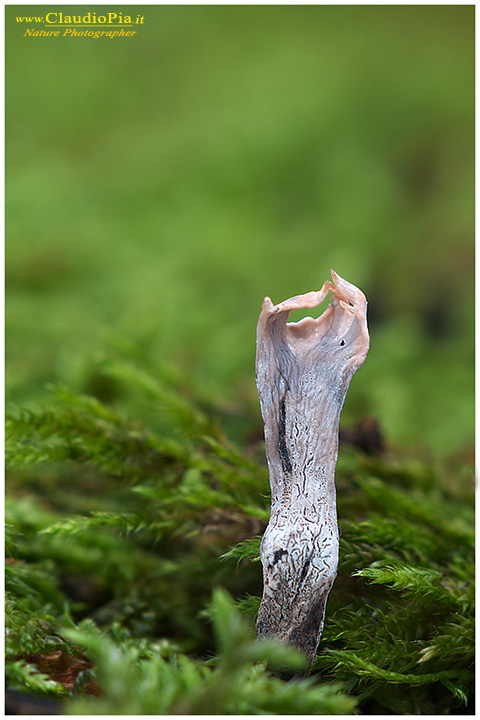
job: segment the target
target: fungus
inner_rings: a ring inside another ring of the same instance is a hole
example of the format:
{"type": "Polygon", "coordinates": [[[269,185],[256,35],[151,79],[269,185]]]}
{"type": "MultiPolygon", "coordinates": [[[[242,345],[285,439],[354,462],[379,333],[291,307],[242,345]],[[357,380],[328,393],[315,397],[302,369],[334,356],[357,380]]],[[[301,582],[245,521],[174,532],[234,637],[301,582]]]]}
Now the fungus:
{"type": "Polygon", "coordinates": [[[370,346],[366,317],[367,302],[363,293],[332,270],[333,283],[327,280],[320,290],[293,297],[275,306],[268,296],[264,300],[257,327],[256,379],[265,431],[266,452],[271,490],[271,515],[259,549],[263,568],[263,594],[257,619],[256,632],[258,638],[276,637],[298,648],[313,663],[323,627],[327,598],[336,576],[338,560],[338,531],[334,474],[337,461],[340,412],[353,374],[363,364],[370,346]],[[306,317],[298,322],[287,323],[291,310],[315,308],[320,305],[330,291],[333,297],[329,306],[318,318],[306,317]]]}

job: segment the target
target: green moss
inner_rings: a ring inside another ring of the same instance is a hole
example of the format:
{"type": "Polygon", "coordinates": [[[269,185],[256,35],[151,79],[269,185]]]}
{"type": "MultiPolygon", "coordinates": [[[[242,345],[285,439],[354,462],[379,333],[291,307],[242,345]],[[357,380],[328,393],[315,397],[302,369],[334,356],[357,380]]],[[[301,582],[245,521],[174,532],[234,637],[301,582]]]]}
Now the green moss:
{"type": "Polygon", "coordinates": [[[5,14],[7,159],[6,206],[7,576],[7,684],[13,690],[56,698],[66,712],[157,714],[164,712],[452,714],[473,711],[473,463],[474,7],[466,6],[145,6],[141,32],[125,42],[25,38],[18,15],[44,15],[50,8],[9,5],[5,14]],[[269,488],[253,374],[256,319],[265,294],[277,301],[321,286],[331,266],[367,293],[372,343],[367,361],[352,383],[341,420],[347,428],[366,416],[376,416],[385,435],[387,454],[374,459],[344,445],[339,456],[337,483],[341,539],[340,572],[329,598],[325,630],[312,679],[287,683],[250,641],[262,587],[257,547],[269,515],[269,488]],[[239,655],[222,641],[222,627],[238,634],[239,655]],[[220,586],[233,600],[213,594],[220,586]]]}
{"type": "Polygon", "coordinates": [[[252,628],[261,589],[261,570],[257,562],[260,536],[268,517],[268,482],[265,468],[226,441],[212,412],[201,408],[165,379],[118,357],[112,364],[118,383],[127,385],[135,408],[154,397],[162,418],[154,428],[136,412],[130,417],[129,402],[108,405],[90,396],[78,396],[64,389],[54,391],[48,411],[13,413],[9,419],[8,546],[12,559],[7,566],[8,673],[13,687],[63,696],[73,693],[54,676],[34,672],[34,661],[57,647],[77,657],[87,652],[101,690],[100,698],[91,698],[76,685],[76,699],[65,706],[70,713],[116,714],[129,709],[130,714],[265,713],[345,714],[354,710],[432,713],[461,710],[473,689],[473,512],[470,500],[442,490],[428,468],[397,461],[372,460],[351,450],[342,454],[338,475],[340,525],[342,529],[339,575],[329,601],[324,634],[312,678],[289,683],[275,676],[274,666],[297,661],[281,650],[253,643],[252,628]],[[220,585],[237,598],[236,604],[222,591],[213,592],[220,585]]]}

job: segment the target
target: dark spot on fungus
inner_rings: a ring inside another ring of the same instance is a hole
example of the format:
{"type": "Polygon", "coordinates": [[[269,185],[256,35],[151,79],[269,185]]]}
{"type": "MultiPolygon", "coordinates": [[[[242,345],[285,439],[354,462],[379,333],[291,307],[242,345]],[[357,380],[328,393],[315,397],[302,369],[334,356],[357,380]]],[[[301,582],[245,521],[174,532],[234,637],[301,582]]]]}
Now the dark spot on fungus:
{"type": "Polygon", "coordinates": [[[282,550],[279,550],[275,551],[274,556],[274,564],[275,564],[280,561],[283,556],[288,554],[286,550],[280,549],[282,550]]]}
{"type": "Polygon", "coordinates": [[[307,574],[310,563],[310,561],[308,558],[305,562],[301,572],[300,579],[300,584],[304,580],[307,574]]]}
{"type": "Polygon", "coordinates": [[[279,435],[278,447],[283,469],[284,472],[288,474],[292,473],[292,467],[285,439],[286,427],[286,416],[285,401],[283,398],[280,403],[280,412],[279,435]]]}

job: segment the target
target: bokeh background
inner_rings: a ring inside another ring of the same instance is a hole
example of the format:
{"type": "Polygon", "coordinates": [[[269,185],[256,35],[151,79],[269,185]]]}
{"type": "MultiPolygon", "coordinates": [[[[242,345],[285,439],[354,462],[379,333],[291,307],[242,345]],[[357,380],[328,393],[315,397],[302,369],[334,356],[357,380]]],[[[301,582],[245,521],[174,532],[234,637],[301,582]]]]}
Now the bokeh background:
{"type": "MultiPolygon", "coordinates": [[[[127,345],[159,365],[175,368],[200,396],[217,405],[236,441],[261,424],[254,381],[255,326],[264,295],[276,301],[320,287],[332,268],[364,291],[369,301],[371,352],[349,389],[342,423],[353,423],[363,416],[377,416],[389,446],[413,455],[468,465],[473,445],[474,6],[120,6],[122,14],[143,15],[146,21],[132,38],[26,38],[16,16],[42,16],[53,8],[27,5],[6,7],[6,135],[7,139],[6,346],[7,401],[31,408],[48,402],[48,383],[62,382],[80,391],[109,395],[96,376],[97,358],[127,345]]],[[[68,14],[113,12],[113,6],[68,6],[68,14]]],[[[121,401],[110,388],[111,402],[121,401]]]]}

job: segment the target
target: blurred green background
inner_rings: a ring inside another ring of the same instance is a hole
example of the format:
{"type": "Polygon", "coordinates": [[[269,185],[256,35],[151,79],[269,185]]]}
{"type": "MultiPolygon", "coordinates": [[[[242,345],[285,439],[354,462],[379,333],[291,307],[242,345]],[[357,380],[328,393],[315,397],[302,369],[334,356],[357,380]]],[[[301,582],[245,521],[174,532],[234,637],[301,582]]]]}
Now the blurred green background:
{"type": "MultiPolygon", "coordinates": [[[[47,383],[61,381],[83,392],[95,392],[95,358],[130,342],[155,364],[175,366],[202,397],[211,399],[229,416],[239,435],[261,425],[254,379],[255,327],[264,295],[276,301],[320,287],[332,267],[368,295],[371,348],[366,363],[352,381],[342,422],[351,424],[366,414],[377,416],[391,447],[442,460],[468,462],[473,443],[474,6],[121,6],[120,12],[146,17],[136,36],[112,39],[23,37],[28,24],[16,23],[16,16],[42,16],[51,6],[7,6],[6,11],[6,135],[7,139],[6,346],[7,401],[31,407],[48,401],[47,383]]],[[[70,15],[115,10],[113,6],[66,6],[70,15]]]]}

